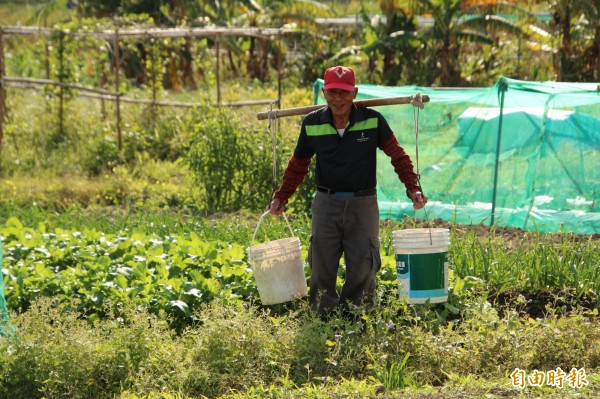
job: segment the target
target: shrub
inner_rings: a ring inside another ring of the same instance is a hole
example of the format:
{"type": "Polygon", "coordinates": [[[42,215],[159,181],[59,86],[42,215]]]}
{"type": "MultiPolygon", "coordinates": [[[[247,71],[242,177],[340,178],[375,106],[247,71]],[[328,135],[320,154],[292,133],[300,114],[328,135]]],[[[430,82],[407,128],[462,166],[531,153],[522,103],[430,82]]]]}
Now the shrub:
{"type": "Polygon", "coordinates": [[[199,394],[214,397],[230,390],[247,389],[255,385],[272,383],[287,373],[288,364],[293,345],[293,336],[289,333],[296,325],[296,321],[270,317],[269,313],[239,306],[224,306],[214,303],[205,307],[198,315],[201,326],[190,331],[187,337],[190,341],[190,348],[191,372],[184,386],[193,395],[199,394]]]}
{"type": "Polygon", "coordinates": [[[166,323],[138,309],[124,309],[123,317],[114,317],[91,324],[92,319],[84,320],[78,312],[60,311],[50,299],[42,299],[34,304],[30,310],[16,319],[17,337],[0,341],[0,397],[17,399],[54,398],[85,398],[108,399],[113,397],[124,389],[146,390],[170,385],[170,376],[181,375],[181,370],[174,371],[182,364],[179,351],[172,349],[177,342],[166,323]]]}
{"type": "Polygon", "coordinates": [[[241,128],[239,119],[229,111],[218,108],[207,108],[199,115],[189,150],[186,156],[186,161],[194,175],[194,181],[199,191],[200,200],[207,211],[234,211],[242,209],[264,210],[271,197],[272,165],[272,154],[270,138],[264,131],[241,128]]]}

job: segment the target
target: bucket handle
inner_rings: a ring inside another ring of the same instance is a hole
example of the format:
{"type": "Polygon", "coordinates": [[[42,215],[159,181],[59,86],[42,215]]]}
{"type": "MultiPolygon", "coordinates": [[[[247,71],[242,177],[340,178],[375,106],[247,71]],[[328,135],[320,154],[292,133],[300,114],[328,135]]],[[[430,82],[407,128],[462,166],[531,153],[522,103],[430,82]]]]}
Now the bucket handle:
{"type": "MultiPolygon", "coordinates": [[[[252,240],[250,245],[253,245],[257,233],[260,225],[264,217],[270,213],[270,211],[267,211],[261,215],[253,235],[252,240]]],[[[284,211],[282,214],[293,238],[295,236],[287,218],[287,217],[284,211]]]]}

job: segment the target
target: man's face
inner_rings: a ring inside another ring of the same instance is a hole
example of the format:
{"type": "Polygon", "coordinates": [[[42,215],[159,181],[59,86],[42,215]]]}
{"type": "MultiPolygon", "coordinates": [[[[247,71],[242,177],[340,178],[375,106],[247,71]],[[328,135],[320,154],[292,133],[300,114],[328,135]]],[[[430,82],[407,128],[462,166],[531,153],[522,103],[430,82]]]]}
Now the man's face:
{"type": "Polygon", "coordinates": [[[357,90],[350,91],[339,89],[329,89],[323,91],[325,99],[334,116],[345,116],[349,115],[353,101],[356,98],[357,90]]]}

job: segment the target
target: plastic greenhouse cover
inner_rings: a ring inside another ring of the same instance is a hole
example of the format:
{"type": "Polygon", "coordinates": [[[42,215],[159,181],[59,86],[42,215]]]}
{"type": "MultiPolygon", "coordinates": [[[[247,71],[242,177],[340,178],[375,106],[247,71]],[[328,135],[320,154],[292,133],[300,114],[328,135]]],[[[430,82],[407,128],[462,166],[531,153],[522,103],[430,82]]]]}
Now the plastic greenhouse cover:
{"type": "MultiPolygon", "coordinates": [[[[425,211],[414,211],[386,155],[378,151],[378,198],[382,218],[400,219],[409,216],[425,219],[439,218],[463,224],[491,224],[545,232],[568,231],[583,234],[600,233],[600,211],[597,198],[600,190],[600,83],[529,82],[502,78],[494,85],[487,88],[462,89],[458,88],[441,89],[412,86],[388,87],[359,83],[357,99],[404,96],[419,92],[431,98],[422,111],[404,104],[378,107],[392,127],[400,142],[416,164],[423,189],[430,199],[425,211]],[[417,157],[415,119],[418,119],[418,164],[417,157]]],[[[319,78],[314,85],[315,104],[325,104],[321,92],[323,81],[319,78]]]]}

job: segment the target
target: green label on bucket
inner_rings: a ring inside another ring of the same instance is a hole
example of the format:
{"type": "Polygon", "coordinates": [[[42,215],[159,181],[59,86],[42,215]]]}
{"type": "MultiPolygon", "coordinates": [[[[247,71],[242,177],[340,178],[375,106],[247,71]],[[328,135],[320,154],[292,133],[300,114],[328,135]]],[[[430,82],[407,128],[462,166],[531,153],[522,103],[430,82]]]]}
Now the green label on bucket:
{"type": "Polygon", "coordinates": [[[445,265],[448,261],[448,252],[438,252],[440,253],[418,254],[396,254],[396,260],[398,279],[406,278],[404,274],[410,271],[410,291],[416,291],[440,289],[445,289],[445,265]]]}

